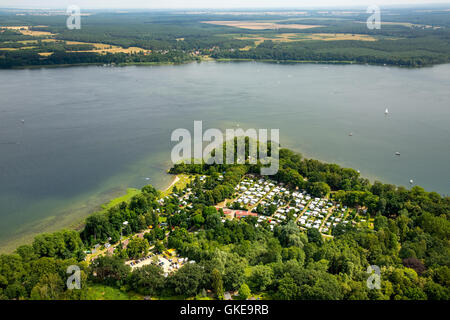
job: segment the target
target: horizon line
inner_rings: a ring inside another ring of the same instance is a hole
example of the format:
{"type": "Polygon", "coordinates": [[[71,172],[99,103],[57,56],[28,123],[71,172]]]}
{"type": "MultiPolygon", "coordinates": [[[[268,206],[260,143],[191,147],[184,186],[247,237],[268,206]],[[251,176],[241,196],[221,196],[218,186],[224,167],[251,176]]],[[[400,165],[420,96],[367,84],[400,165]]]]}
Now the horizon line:
{"type": "MultiPolygon", "coordinates": [[[[303,10],[326,9],[340,10],[349,9],[355,9],[359,10],[366,9],[368,5],[359,5],[350,5],[332,6],[328,5],[294,6],[283,6],[253,7],[171,7],[152,7],[106,7],[84,6],[85,9],[92,10],[134,10],[157,11],[165,11],[170,10],[174,11],[181,10],[185,11],[204,10],[249,10],[253,11],[272,10],[303,10]]],[[[422,8],[443,7],[450,6],[450,1],[446,3],[425,3],[403,4],[385,4],[379,5],[379,7],[390,8],[415,8],[419,7],[422,8]]],[[[24,6],[25,7],[9,6],[0,6],[0,9],[19,10],[66,10],[67,6],[59,7],[44,7],[44,8],[24,6]]]]}

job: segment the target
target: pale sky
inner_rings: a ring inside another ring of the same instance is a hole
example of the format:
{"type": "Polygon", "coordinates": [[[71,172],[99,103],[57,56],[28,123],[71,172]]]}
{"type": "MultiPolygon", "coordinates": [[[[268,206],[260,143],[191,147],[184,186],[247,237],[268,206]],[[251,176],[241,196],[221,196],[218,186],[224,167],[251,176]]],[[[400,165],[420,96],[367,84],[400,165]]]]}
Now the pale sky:
{"type": "Polygon", "coordinates": [[[429,4],[450,4],[450,0],[308,0],[211,0],[0,0],[0,7],[19,8],[38,8],[42,9],[53,8],[65,8],[70,5],[77,5],[82,8],[90,9],[97,8],[111,8],[109,9],[122,8],[161,9],[170,9],[227,8],[281,8],[292,7],[301,8],[326,6],[331,7],[344,7],[353,6],[364,7],[375,4],[380,6],[385,5],[406,5],[429,4]]]}

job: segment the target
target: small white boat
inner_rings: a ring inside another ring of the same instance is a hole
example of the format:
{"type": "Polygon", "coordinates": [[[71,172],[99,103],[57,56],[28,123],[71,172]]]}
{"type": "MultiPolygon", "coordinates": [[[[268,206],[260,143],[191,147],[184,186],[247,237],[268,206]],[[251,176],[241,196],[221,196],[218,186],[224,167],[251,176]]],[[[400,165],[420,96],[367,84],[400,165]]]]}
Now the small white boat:
{"type": "Polygon", "coordinates": [[[411,185],[415,182],[411,179],[409,182],[411,185]]]}
{"type": "Polygon", "coordinates": [[[400,156],[400,152],[395,152],[395,155],[400,156]]]}
{"type": "Polygon", "coordinates": [[[350,131],[349,136],[353,136],[353,133],[351,132],[350,131]]]}
{"type": "Polygon", "coordinates": [[[389,114],[388,108],[386,108],[384,114],[387,115],[389,114]]]}

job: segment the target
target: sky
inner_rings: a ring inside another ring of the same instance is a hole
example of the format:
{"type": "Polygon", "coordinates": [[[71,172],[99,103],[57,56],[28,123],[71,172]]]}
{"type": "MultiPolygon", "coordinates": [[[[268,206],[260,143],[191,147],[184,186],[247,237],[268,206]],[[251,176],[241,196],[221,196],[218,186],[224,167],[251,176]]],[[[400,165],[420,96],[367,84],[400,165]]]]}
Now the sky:
{"type": "Polygon", "coordinates": [[[385,5],[406,5],[429,4],[450,4],[450,0],[308,0],[210,0],[0,0],[0,7],[7,8],[39,8],[43,9],[52,8],[65,8],[70,5],[77,5],[82,8],[109,8],[113,9],[120,8],[163,9],[186,9],[211,8],[215,9],[220,8],[285,8],[289,7],[293,8],[324,7],[349,7],[353,6],[364,7],[375,4],[380,6],[385,5]]]}

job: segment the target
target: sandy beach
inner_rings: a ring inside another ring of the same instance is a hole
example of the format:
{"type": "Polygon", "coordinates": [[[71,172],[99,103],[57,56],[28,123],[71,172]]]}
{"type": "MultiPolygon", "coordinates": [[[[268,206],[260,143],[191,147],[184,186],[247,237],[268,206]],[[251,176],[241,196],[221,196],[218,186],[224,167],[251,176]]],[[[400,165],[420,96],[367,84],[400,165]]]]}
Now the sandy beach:
{"type": "Polygon", "coordinates": [[[180,179],[177,174],[172,182],[164,191],[167,191],[168,190],[177,183],[180,179]]]}

